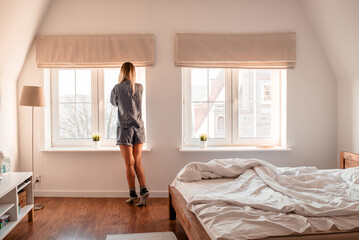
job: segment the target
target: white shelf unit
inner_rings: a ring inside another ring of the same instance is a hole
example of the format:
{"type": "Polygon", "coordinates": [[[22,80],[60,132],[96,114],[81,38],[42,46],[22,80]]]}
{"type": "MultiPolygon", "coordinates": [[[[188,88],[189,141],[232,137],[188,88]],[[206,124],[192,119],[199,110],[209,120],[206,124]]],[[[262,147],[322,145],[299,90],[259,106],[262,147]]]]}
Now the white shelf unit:
{"type": "Polygon", "coordinates": [[[29,221],[32,221],[34,216],[33,213],[34,202],[33,185],[32,172],[14,172],[5,174],[0,182],[0,216],[6,215],[10,215],[10,220],[0,231],[0,240],[4,239],[9,232],[28,214],[29,221]],[[20,208],[19,203],[18,192],[23,189],[26,191],[26,206],[20,208]]]}

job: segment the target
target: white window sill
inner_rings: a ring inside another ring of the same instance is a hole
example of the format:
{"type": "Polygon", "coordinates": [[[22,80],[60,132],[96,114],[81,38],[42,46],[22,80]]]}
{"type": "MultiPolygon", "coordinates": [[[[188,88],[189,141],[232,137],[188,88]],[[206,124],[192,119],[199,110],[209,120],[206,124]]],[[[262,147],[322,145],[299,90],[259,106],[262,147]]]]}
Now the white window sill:
{"type": "Polygon", "coordinates": [[[224,146],[226,147],[209,147],[205,148],[195,147],[185,147],[179,148],[179,151],[182,152],[230,152],[235,151],[250,152],[254,152],[259,151],[257,152],[268,151],[290,151],[293,149],[292,148],[276,146],[277,147],[266,148],[258,147],[252,146],[254,147],[228,147],[224,146]]]}
{"type": "MultiPolygon", "coordinates": [[[[120,152],[120,148],[118,147],[101,147],[96,149],[92,147],[52,147],[48,148],[40,149],[41,152],[120,152]]],[[[142,151],[145,152],[149,152],[152,150],[149,148],[143,148],[142,151]]]]}

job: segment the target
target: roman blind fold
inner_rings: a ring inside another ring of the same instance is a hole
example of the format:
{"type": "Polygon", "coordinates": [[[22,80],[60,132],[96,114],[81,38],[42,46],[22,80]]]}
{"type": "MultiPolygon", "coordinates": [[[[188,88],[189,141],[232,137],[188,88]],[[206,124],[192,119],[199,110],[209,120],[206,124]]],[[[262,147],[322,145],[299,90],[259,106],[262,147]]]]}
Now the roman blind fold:
{"type": "Polygon", "coordinates": [[[36,57],[38,68],[57,68],[78,67],[95,68],[118,67],[127,61],[131,62],[136,66],[149,66],[154,65],[154,35],[150,34],[124,34],[120,35],[44,35],[36,37],[36,57]]]}
{"type": "Polygon", "coordinates": [[[176,66],[187,67],[209,67],[232,68],[276,68],[281,69],[290,68],[294,68],[296,59],[296,34],[294,33],[249,34],[177,34],[176,39],[176,57],[175,62],[176,66]]]}

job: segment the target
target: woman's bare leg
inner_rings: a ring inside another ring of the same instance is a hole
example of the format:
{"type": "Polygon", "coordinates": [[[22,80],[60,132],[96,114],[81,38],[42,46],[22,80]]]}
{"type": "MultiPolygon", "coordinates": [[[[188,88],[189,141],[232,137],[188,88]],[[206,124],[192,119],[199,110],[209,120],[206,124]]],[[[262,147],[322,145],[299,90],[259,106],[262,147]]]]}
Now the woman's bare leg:
{"type": "Polygon", "coordinates": [[[126,167],[126,173],[129,189],[134,189],[135,187],[135,159],[133,153],[133,147],[128,145],[120,145],[120,149],[123,157],[125,161],[126,167]]]}
{"type": "Polygon", "coordinates": [[[135,161],[135,169],[136,173],[140,186],[140,202],[136,205],[139,206],[145,206],[146,204],[147,198],[149,197],[149,193],[146,187],[146,184],[144,170],[141,162],[142,148],[143,144],[141,143],[139,144],[135,144],[133,148],[133,154],[135,161]]]}
{"type": "Polygon", "coordinates": [[[134,144],[133,149],[134,162],[134,167],[140,186],[140,187],[145,186],[146,186],[145,174],[144,171],[141,161],[142,151],[143,143],[138,143],[140,144],[134,144]]]}

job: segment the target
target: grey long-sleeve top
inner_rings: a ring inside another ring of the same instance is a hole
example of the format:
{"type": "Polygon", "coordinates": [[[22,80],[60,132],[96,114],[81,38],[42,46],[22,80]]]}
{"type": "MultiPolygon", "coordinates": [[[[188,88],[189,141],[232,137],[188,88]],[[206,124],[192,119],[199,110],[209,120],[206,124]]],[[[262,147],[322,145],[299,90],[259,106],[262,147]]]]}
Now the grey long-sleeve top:
{"type": "Polygon", "coordinates": [[[144,126],[142,118],[142,101],[143,85],[136,83],[135,86],[135,94],[132,94],[131,83],[128,81],[123,81],[123,82],[115,85],[111,93],[110,101],[112,105],[118,108],[118,120],[117,125],[122,128],[128,128],[133,127],[140,128],[144,126]]]}

